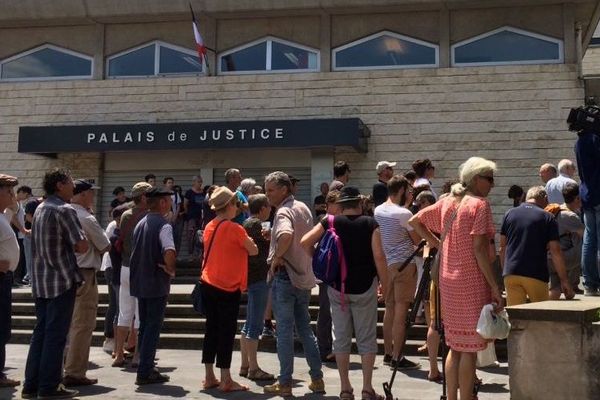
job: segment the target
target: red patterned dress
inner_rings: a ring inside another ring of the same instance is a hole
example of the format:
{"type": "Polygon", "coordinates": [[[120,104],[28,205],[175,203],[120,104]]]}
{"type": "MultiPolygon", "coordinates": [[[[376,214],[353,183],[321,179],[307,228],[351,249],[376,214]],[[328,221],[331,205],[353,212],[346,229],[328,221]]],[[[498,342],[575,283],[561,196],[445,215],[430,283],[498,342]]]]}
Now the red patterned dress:
{"type": "MultiPolygon", "coordinates": [[[[477,264],[473,247],[473,235],[488,235],[490,239],[494,237],[495,232],[490,205],[486,199],[466,195],[444,243],[440,269],[441,314],[443,318],[447,345],[453,350],[461,352],[477,352],[486,348],[487,342],[476,331],[476,327],[482,307],[491,302],[491,289],[477,264]]],[[[420,221],[433,232],[441,233],[458,205],[454,197],[449,196],[416,214],[420,221]]]]}

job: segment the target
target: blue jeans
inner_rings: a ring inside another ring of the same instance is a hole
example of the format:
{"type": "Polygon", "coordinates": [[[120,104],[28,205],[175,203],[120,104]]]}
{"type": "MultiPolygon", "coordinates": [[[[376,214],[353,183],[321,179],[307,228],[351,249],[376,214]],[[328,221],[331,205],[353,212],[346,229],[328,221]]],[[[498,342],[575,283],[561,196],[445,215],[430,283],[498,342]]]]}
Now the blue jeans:
{"type": "Polygon", "coordinates": [[[69,330],[76,297],[76,284],[70,289],[53,299],[35,298],[35,309],[37,321],[35,326],[30,344],[25,370],[25,381],[23,385],[23,391],[33,393],[37,392],[41,396],[52,393],[62,381],[63,358],[66,341],[69,330]]]}
{"type": "Polygon", "coordinates": [[[294,288],[286,272],[280,272],[276,274],[272,288],[272,302],[277,324],[277,350],[280,366],[279,383],[283,385],[292,385],[292,380],[294,357],[294,324],[302,343],[311,378],[315,380],[323,377],[321,361],[316,338],[310,326],[310,316],[308,308],[310,299],[311,291],[294,288]]]}
{"type": "Polygon", "coordinates": [[[258,340],[264,325],[264,314],[267,303],[269,291],[269,286],[265,280],[263,280],[251,284],[248,286],[247,295],[248,296],[246,312],[246,321],[241,331],[241,332],[247,339],[258,340]]]}
{"type": "Polygon", "coordinates": [[[598,252],[600,248],[600,205],[592,208],[583,208],[585,228],[582,249],[582,270],[584,282],[583,283],[586,288],[594,290],[600,288],[600,275],[598,265],[598,252]]]}
{"type": "Polygon", "coordinates": [[[167,301],[167,296],[153,298],[138,298],[140,322],[138,338],[139,346],[139,353],[140,359],[137,374],[137,378],[147,378],[154,367],[154,360],[166,309],[167,301]]]}
{"type": "Polygon", "coordinates": [[[26,272],[24,276],[24,279],[30,279],[30,275],[32,260],[32,256],[31,235],[25,235],[23,239],[24,252],[25,256],[25,260],[26,272]]]}
{"type": "Polygon", "coordinates": [[[11,335],[11,315],[12,293],[12,272],[0,273],[0,378],[6,377],[5,376],[3,371],[5,367],[6,357],[6,345],[10,339],[11,335]]]}

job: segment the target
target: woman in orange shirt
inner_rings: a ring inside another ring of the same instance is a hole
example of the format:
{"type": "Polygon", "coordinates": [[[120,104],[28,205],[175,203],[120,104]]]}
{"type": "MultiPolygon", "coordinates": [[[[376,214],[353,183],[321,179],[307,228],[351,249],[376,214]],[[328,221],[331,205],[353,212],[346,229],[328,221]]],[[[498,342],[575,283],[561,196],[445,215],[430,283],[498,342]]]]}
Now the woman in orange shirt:
{"type": "Polygon", "coordinates": [[[231,378],[230,369],[234,340],[237,327],[237,321],[241,292],[246,290],[247,283],[248,257],[258,254],[258,248],[242,226],[229,220],[236,216],[237,206],[237,196],[224,186],[216,189],[212,194],[209,201],[211,207],[216,213],[216,217],[205,228],[203,237],[206,250],[204,265],[201,273],[202,289],[202,297],[206,313],[206,329],[203,350],[202,362],[205,366],[205,374],[204,389],[217,388],[224,392],[248,390],[248,387],[239,384],[231,378]],[[221,370],[220,381],[216,378],[213,367],[216,358],[216,368],[221,370]]]}

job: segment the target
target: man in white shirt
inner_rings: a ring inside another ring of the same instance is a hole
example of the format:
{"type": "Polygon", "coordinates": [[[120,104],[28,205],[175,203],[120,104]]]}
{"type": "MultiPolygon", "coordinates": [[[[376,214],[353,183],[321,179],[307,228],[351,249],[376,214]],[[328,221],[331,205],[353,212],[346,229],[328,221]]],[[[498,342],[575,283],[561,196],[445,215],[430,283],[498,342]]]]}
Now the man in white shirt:
{"type": "Polygon", "coordinates": [[[563,204],[564,202],[562,191],[567,183],[576,184],[576,181],[572,178],[575,176],[576,170],[575,164],[571,160],[563,159],[558,164],[559,175],[551,179],[547,182],[545,187],[548,197],[548,202],[550,203],[563,204]]]}
{"type": "Polygon", "coordinates": [[[89,360],[89,354],[92,336],[96,323],[98,300],[98,288],[96,276],[96,272],[100,269],[102,261],[102,254],[109,250],[110,244],[108,237],[97,221],[91,211],[94,202],[95,190],[100,188],[84,180],[79,179],[74,181],[74,196],[71,201],[72,206],[76,212],[90,245],[86,253],[76,253],[77,263],[84,280],[83,284],[78,288],[68,337],[69,343],[65,361],[65,374],[63,380],[63,384],[68,387],[75,386],[91,385],[97,383],[97,379],[91,379],[86,377],[89,360]]]}
{"type": "Polygon", "coordinates": [[[17,239],[7,217],[4,213],[4,210],[15,202],[14,186],[18,184],[17,178],[4,174],[0,174],[0,387],[14,387],[20,385],[19,381],[8,378],[4,373],[6,357],[6,347],[11,335],[12,276],[18,265],[20,253],[17,239]]]}
{"type": "Polygon", "coordinates": [[[375,208],[374,215],[380,229],[383,247],[388,267],[388,288],[385,300],[384,329],[384,346],[385,350],[384,363],[393,367],[397,364],[399,369],[413,369],[420,366],[402,356],[402,348],[406,331],[406,319],[409,307],[413,300],[417,284],[417,267],[414,259],[401,271],[397,269],[411,256],[420,238],[407,223],[412,216],[412,212],[400,206],[412,202],[412,189],[405,177],[396,175],[387,182],[389,195],[386,202],[375,208]]]}

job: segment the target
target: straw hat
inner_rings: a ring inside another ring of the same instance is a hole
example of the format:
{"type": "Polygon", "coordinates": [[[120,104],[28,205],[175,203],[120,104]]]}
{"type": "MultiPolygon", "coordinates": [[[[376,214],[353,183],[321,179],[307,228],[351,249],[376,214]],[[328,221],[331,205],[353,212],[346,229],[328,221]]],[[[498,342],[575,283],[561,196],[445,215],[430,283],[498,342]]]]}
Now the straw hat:
{"type": "Polygon", "coordinates": [[[221,186],[214,190],[209,200],[210,205],[212,210],[219,210],[225,208],[228,204],[228,203],[237,195],[225,186],[221,186]]]}

